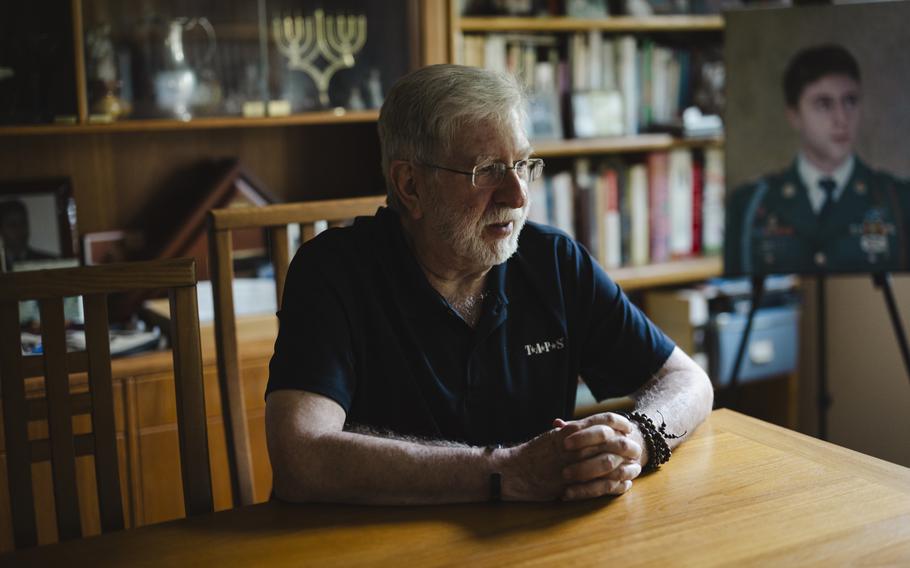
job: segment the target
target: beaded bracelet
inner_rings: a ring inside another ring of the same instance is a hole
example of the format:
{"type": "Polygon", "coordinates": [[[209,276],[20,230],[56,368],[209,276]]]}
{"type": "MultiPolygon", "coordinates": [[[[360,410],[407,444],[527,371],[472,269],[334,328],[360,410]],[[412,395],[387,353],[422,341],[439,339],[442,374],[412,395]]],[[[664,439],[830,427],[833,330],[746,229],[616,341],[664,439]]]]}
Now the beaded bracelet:
{"type": "Polygon", "coordinates": [[[644,413],[634,411],[632,412],[625,412],[621,414],[638,425],[645,442],[649,458],[648,463],[644,466],[643,471],[654,471],[669,460],[672,454],[666,439],[678,439],[686,434],[670,434],[666,432],[666,424],[661,414],[662,422],[660,427],[656,427],[651,419],[644,413]]]}

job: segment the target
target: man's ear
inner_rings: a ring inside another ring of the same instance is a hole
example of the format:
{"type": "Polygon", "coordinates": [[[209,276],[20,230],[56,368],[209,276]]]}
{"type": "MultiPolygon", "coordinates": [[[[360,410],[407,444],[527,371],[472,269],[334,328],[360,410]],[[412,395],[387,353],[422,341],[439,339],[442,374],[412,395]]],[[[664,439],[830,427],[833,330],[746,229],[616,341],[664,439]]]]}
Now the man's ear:
{"type": "Polygon", "coordinates": [[[390,178],[394,187],[396,197],[410,218],[415,220],[420,219],[423,215],[421,200],[418,190],[418,182],[416,178],[416,172],[411,162],[403,160],[393,160],[390,165],[390,178]]]}

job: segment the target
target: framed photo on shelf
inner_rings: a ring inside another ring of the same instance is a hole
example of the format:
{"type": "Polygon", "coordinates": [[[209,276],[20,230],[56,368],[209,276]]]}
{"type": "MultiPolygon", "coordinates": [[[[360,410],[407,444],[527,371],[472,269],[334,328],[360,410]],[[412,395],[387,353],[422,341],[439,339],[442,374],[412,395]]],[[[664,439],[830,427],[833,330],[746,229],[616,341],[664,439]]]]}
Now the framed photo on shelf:
{"type": "Polygon", "coordinates": [[[563,133],[558,95],[554,93],[547,94],[537,93],[528,97],[528,129],[529,135],[532,140],[557,140],[563,138],[563,133]]]}
{"type": "MultiPolygon", "coordinates": [[[[77,243],[74,237],[76,230],[76,208],[70,181],[66,178],[0,181],[0,258],[0,269],[7,271],[43,268],[58,264],[50,261],[76,259],[77,243]]],[[[65,264],[73,264],[71,260],[65,264]]]]}
{"type": "Polygon", "coordinates": [[[590,92],[576,92],[572,94],[572,110],[574,135],[578,138],[588,138],[612,136],[618,136],[623,134],[623,110],[622,97],[618,91],[592,91],[590,92]]]}
{"type": "Polygon", "coordinates": [[[128,261],[141,249],[143,242],[142,235],[135,231],[114,230],[89,233],[82,236],[82,247],[83,261],[86,266],[97,265],[128,261]]]}

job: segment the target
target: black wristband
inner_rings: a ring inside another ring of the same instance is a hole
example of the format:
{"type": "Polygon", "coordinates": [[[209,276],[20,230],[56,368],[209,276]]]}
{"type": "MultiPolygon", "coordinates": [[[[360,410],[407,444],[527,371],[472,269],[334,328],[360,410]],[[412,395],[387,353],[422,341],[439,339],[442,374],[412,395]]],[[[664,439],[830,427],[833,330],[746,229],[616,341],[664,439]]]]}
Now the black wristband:
{"type": "MultiPolygon", "coordinates": [[[[490,489],[489,500],[492,502],[501,502],[502,498],[502,474],[499,472],[492,472],[489,479],[490,489]]],[[[492,454],[494,451],[503,447],[501,444],[493,444],[485,447],[485,453],[492,454]]]]}
{"type": "Polygon", "coordinates": [[[498,472],[490,473],[490,502],[501,502],[502,498],[502,475],[498,472]]]}

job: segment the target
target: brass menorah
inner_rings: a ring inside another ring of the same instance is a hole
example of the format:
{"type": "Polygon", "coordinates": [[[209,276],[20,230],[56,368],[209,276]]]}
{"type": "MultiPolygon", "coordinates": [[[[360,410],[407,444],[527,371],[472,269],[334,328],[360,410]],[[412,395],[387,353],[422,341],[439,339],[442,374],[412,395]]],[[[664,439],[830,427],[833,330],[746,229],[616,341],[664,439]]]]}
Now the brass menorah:
{"type": "Polygon", "coordinates": [[[312,17],[297,16],[293,17],[273,18],[272,23],[273,38],[279,50],[288,60],[288,68],[305,72],[313,79],[318,89],[320,102],[323,107],[329,107],[328,87],[333,75],[341,69],[354,67],[355,61],[354,57],[363,47],[366,41],[367,33],[366,16],[325,16],[323,9],[316,9],[312,17]],[[320,55],[329,64],[322,69],[315,64],[320,55]]]}

